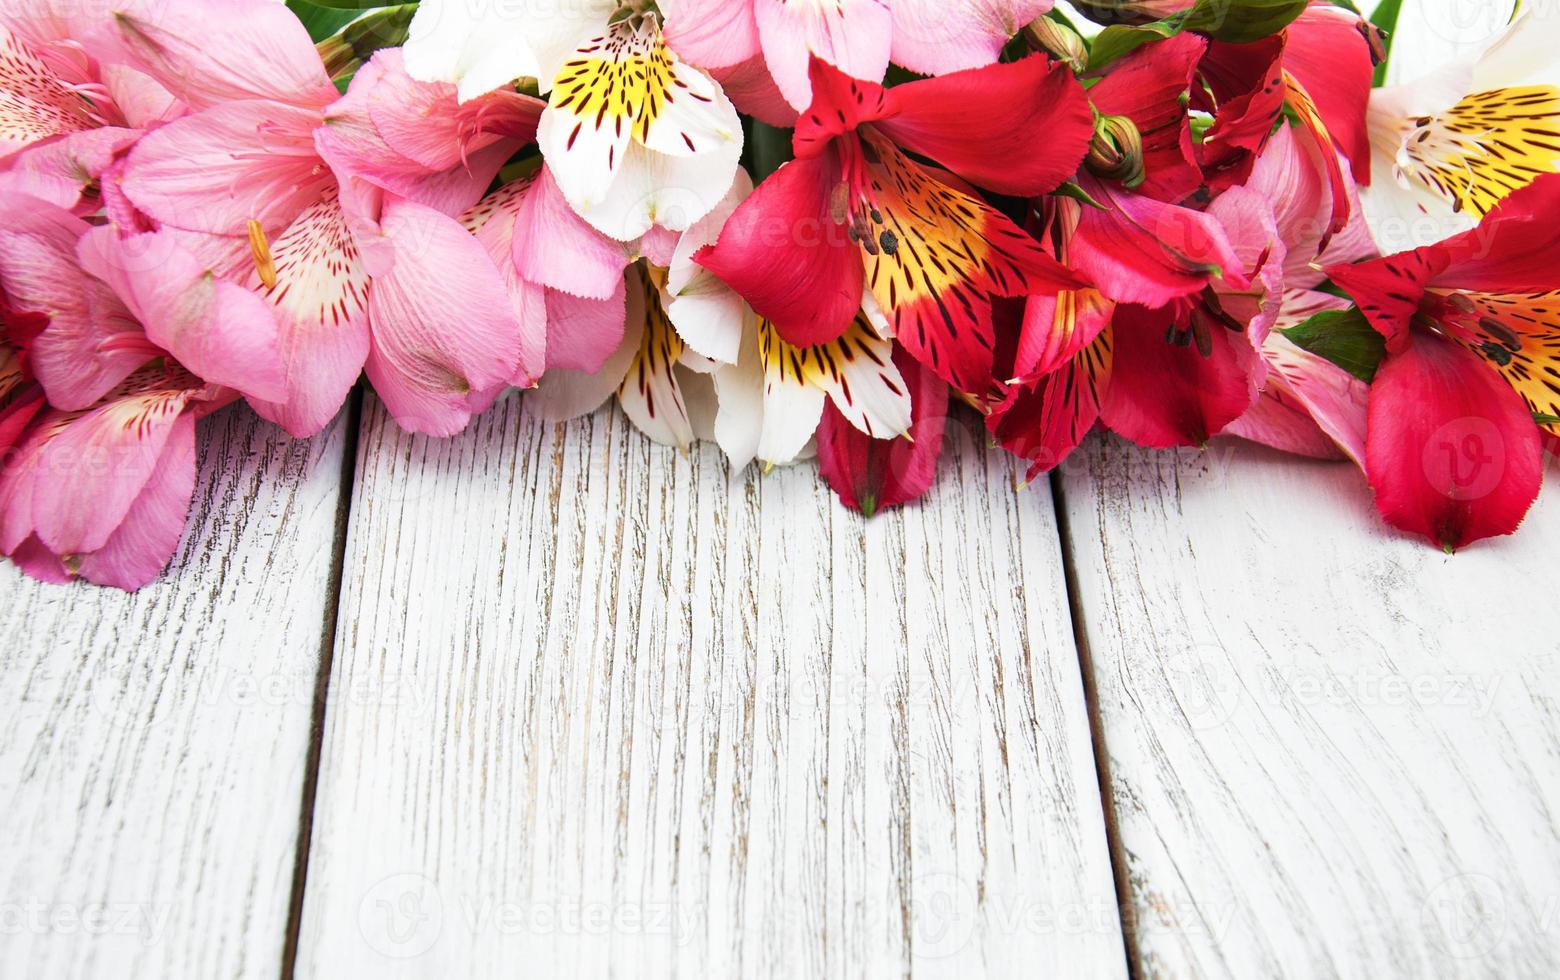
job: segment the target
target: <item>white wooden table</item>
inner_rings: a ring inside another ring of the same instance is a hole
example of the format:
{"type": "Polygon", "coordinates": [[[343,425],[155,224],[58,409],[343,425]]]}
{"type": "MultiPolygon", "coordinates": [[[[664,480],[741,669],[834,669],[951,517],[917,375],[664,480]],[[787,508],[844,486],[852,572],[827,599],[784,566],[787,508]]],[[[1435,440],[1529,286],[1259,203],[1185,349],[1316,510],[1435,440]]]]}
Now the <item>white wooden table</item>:
{"type": "Polygon", "coordinates": [[[1358,472],[1219,441],[1208,452],[1152,455],[1098,435],[1057,480],[1016,491],[1017,466],[962,432],[928,501],[868,522],[838,507],[810,469],[733,475],[713,448],[683,456],[651,445],[609,410],[564,427],[535,421],[513,395],[461,437],[442,443],[400,434],[371,397],[317,441],[296,444],[237,408],[210,422],[203,437],[202,485],[185,543],[166,578],[134,597],[88,587],[43,587],[0,570],[0,975],[6,978],[1011,977],[1550,977],[1560,973],[1560,678],[1553,574],[1560,496],[1553,485],[1522,535],[1451,557],[1380,528],[1358,472]]]}

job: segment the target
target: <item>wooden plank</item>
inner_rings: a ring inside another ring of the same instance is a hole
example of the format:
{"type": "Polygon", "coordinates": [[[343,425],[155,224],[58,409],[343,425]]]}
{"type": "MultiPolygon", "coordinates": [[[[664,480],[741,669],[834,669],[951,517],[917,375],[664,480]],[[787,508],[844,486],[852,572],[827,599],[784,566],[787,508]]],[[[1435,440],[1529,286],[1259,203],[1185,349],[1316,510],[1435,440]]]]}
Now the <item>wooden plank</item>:
{"type": "Polygon", "coordinates": [[[1553,573],[1560,505],[1554,485],[1518,537],[1480,545],[1454,557],[1381,527],[1359,471],[1217,442],[1208,453],[1151,454],[1110,439],[1095,439],[1063,479],[1066,512],[1131,898],[1143,975],[1190,977],[1560,976],[1560,700],[1553,573]]]}
{"type": "Polygon", "coordinates": [[[561,427],[531,420],[512,396],[460,438],[439,443],[400,434],[377,407],[365,414],[296,975],[306,978],[577,976],[1010,976],[1015,974],[1125,976],[1125,960],[1052,505],[1047,491],[1014,494],[1012,465],[965,442],[925,507],[867,522],[837,506],[811,468],[734,476],[712,447],[684,456],[648,443],[613,410],[561,427]]]}
{"type": "Polygon", "coordinates": [[[162,579],[133,596],[85,585],[41,586],[7,564],[0,571],[0,689],[0,976],[66,978],[275,977],[280,970],[288,924],[315,698],[334,607],[346,418],[317,440],[297,443],[243,409],[230,409],[202,424],[200,472],[188,530],[172,566],[162,579]]]}

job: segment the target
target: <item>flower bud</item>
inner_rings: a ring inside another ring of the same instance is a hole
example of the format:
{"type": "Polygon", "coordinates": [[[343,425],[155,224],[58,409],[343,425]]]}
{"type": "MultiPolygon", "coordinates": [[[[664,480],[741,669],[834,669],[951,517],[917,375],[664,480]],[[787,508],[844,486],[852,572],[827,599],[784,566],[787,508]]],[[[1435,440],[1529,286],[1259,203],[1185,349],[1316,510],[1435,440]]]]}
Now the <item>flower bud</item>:
{"type": "Polygon", "coordinates": [[[1068,26],[1049,17],[1040,17],[1024,28],[1025,37],[1034,48],[1045,51],[1069,66],[1076,72],[1081,72],[1086,68],[1088,60],[1088,50],[1081,36],[1068,26]]]}
{"type": "Polygon", "coordinates": [[[1116,180],[1130,188],[1138,187],[1145,178],[1144,154],[1141,134],[1133,121],[1125,116],[1102,115],[1097,117],[1094,136],[1085,163],[1091,172],[1103,178],[1116,180]]]}

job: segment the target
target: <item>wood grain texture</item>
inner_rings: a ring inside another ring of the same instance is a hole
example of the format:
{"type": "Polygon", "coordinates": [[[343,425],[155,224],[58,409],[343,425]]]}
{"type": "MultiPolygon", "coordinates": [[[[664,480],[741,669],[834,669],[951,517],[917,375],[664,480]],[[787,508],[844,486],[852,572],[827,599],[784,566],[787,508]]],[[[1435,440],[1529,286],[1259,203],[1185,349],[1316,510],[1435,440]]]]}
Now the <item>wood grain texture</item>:
{"type": "Polygon", "coordinates": [[[837,506],[812,468],[735,476],[711,447],[685,455],[650,444],[613,410],[562,427],[531,420],[513,395],[460,438],[439,443],[400,434],[376,406],[365,411],[303,915],[298,977],[586,977],[1125,976],[1125,961],[1051,500],[1045,489],[1016,495],[1011,464],[964,444],[925,507],[867,522],[837,506]]]}
{"type": "Polygon", "coordinates": [[[1064,500],[1135,920],[1145,977],[1539,977],[1560,975],[1560,645],[1554,591],[1554,544],[1560,531],[1556,480],[1520,535],[1451,556],[1382,528],[1357,469],[1285,458],[1255,447],[1217,444],[1207,453],[1154,454],[1096,437],[1064,478],[1064,500]]]}
{"type": "Polygon", "coordinates": [[[188,530],[172,566],[162,579],[134,596],[86,585],[44,587],[0,566],[0,681],[0,976],[20,978],[273,978],[279,973],[287,928],[314,701],[333,608],[345,419],[315,441],[295,442],[243,409],[231,409],[202,424],[200,472],[188,530]]]}

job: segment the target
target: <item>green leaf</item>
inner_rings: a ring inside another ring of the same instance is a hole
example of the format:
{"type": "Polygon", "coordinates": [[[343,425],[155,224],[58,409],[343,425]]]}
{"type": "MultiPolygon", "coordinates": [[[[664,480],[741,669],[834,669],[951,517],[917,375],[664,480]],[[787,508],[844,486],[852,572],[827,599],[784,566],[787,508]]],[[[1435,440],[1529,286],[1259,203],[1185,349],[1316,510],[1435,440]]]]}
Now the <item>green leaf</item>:
{"type": "Polygon", "coordinates": [[[1358,309],[1354,308],[1346,311],[1328,311],[1320,313],[1293,327],[1279,331],[1297,346],[1334,364],[1366,383],[1372,382],[1386,351],[1385,340],[1358,309]]]}
{"type": "Polygon", "coordinates": [[[293,12],[309,31],[309,39],[317,44],[338,31],[362,15],[362,9],[340,9],[319,5],[308,0],[287,0],[287,9],[293,12]]]}
{"type": "Polygon", "coordinates": [[[746,155],[751,175],[756,183],[760,183],[786,163],[793,159],[793,131],[770,126],[756,119],[750,119],[746,121],[747,133],[746,155]]]}
{"type": "Polygon", "coordinates": [[[1385,55],[1375,69],[1374,85],[1379,88],[1385,84],[1393,46],[1394,36],[1402,5],[1402,0],[1383,0],[1372,16],[1371,23],[1381,30],[1384,36],[1385,55]]]}
{"type": "Polygon", "coordinates": [[[1107,27],[1096,37],[1091,48],[1088,70],[1092,72],[1104,68],[1145,44],[1169,38],[1190,30],[1219,40],[1239,44],[1249,43],[1280,33],[1306,9],[1309,0],[1199,0],[1194,7],[1148,24],[1132,26],[1114,25],[1107,27]]]}
{"type": "Polygon", "coordinates": [[[1543,426],[1549,426],[1560,425],[1560,417],[1542,413],[1534,413],[1533,418],[1536,423],[1543,426]]]}

